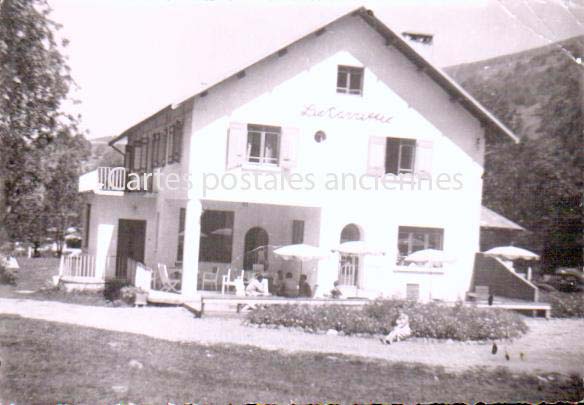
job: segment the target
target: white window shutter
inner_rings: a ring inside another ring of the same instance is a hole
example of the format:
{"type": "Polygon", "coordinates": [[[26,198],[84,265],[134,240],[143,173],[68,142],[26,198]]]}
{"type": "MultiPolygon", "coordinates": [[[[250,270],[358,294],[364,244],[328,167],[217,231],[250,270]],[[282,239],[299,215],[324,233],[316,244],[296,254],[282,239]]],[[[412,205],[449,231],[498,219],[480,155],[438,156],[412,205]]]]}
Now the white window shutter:
{"type": "Polygon", "coordinates": [[[367,174],[374,176],[383,176],[385,173],[385,165],[386,143],[386,138],[384,137],[371,136],[369,139],[368,154],[367,170],[367,174]]]}
{"type": "Polygon", "coordinates": [[[433,144],[434,143],[430,140],[416,140],[415,165],[415,174],[432,175],[433,144]]]}
{"type": "Polygon", "coordinates": [[[280,147],[280,167],[284,169],[290,169],[296,166],[297,162],[298,144],[300,136],[300,131],[298,128],[288,127],[284,127],[282,131],[280,147]]]}
{"type": "Polygon", "coordinates": [[[228,134],[227,157],[227,169],[232,169],[240,166],[245,162],[246,156],[247,129],[247,125],[243,123],[232,122],[230,125],[228,134]]]}

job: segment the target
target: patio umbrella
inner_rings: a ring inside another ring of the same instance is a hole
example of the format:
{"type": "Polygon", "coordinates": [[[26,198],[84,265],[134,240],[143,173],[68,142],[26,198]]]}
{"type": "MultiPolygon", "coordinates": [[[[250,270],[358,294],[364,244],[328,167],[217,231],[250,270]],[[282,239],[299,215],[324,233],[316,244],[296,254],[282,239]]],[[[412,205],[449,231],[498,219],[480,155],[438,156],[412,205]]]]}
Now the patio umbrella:
{"type": "Polygon", "coordinates": [[[300,261],[301,265],[301,269],[300,273],[302,274],[302,263],[307,261],[314,260],[318,260],[323,259],[330,256],[331,252],[325,249],[306,244],[296,244],[284,246],[274,250],[274,254],[275,254],[281,257],[285,260],[296,260],[300,261]]]}
{"type": "Polygon", "coordinates": [[[489,256],[493,256],[506,259],[511,261],[519,259],[528,260],[538,260],[539,256],[536,254],[525,249],[520,248],[512,246],[505,246],[501,247],[496,247],[486,251],[484,254],[489,256]]]}
{"type": "Polygon", "coordinates": [[[404,260],[408,262],[421,263],[440,263],[451,262],[455,260],[454,258],[448,255],[442,250],[430,249],[425,249],[414,252],[407,256],[404,260]]]}
{"type": "Polygon", "coordinates": [[[351,255],[384,255],[385,251],[381,248],[372,246],[364,241],[348,241],[341,244],[334,250],[342,254],[351,255]]]}

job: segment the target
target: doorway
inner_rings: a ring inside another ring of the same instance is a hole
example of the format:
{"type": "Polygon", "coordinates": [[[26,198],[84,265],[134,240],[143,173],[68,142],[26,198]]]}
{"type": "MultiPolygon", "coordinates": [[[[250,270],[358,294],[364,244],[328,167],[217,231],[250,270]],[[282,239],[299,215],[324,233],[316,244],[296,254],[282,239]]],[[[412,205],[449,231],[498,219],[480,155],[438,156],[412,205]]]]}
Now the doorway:
{"type": "Polygon", "coordinates": [[[268,234],[262,227],[254,227],[247,231],[244,242],[244,255],[243,266],[245,270],[253,270],[254,265],[263,265],[263,271],[268,271],[268,247],[269,241],[268,234]]]}
{"type": "Polygon", "coordinates": [[[146,220],[134,220],[120,219],[118,222],[118,234],[116,260],[116,278],[121,279],[127,279],[131,278],[128,270],[128,259],[143,263],[145,254],[146,220]]]}
{"type": "MultiPolygon", "coordinates": [[[[358,286],[359,266],[359,255],[344,254],[340,256],[338,279],[340,285],[349,286],[358,286]]],[[[361,233],[357,225],[353,224],[348,224],[342,229],[340,239],[340,244],[347,242],[361,240],[361,233]]]]}

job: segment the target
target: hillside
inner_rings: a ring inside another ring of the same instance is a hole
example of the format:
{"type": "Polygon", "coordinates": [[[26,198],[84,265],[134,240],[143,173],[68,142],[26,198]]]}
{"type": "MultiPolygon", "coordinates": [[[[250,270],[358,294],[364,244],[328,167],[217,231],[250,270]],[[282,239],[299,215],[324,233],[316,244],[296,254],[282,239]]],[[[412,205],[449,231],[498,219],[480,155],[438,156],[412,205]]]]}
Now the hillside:
{"type": "Polygon", "coordinates": [[[543,253],[544,263],[551,265],[583,265],[584,233],[582,202],[584,187],[584,66],[574,59],[584,59],[584,35],[543,47],[482,61],[446,68],[447,73],[522,138],[520,144],[490,145],[487,151],[484,181],[484,203],[532,231],[519,242],[543,253]]]}
{"type": "Polygon", "coordinates": [[[123,166],[123,156],[107,144],[114,137],[101,137],[88,140],[91,144],[91,153],[87,160],[84,163],[82,172],[85,173],[97,169],[97,167],[104,166],[114,167],[119,166],[123,166]]]}
{"type": "Polygon", "coordinates": [[[564,114],[568,111],[581,117],[584,97],[584,64],[578,65],[570,56],[584,58],[584,35],[547,46],[483,61],[450,67],[446,69],[447,73],[517,133],[522,137],[537,138],[548,133],[549,127],[542,121],[557,114],[564,114]]]}

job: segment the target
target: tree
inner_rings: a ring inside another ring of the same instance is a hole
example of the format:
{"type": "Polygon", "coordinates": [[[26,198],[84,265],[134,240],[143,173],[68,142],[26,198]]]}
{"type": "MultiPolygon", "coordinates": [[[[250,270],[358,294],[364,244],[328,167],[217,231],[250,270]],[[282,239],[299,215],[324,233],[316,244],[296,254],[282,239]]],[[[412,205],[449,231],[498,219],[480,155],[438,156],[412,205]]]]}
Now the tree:
{"type": "MultiPolygon", "coordinates": [[[[76,119],[62,111],[61,104],[66,98],[72,81],[66,61],[57,44],[54,33],[60,27],[48,18],[50,10],[45,0],[0,0],[0,245],[6,240],[8,232],[7,223],[16,224],[14,220],[24,208],[37,212],[44,205],[47,178],[46,172],[42,172],[42,162],[39,158],[59,132],[73,136],[77,132],[76,119]]],[[[28,223],[21,223],[18,227],[23,228],[28,223]]]]}

